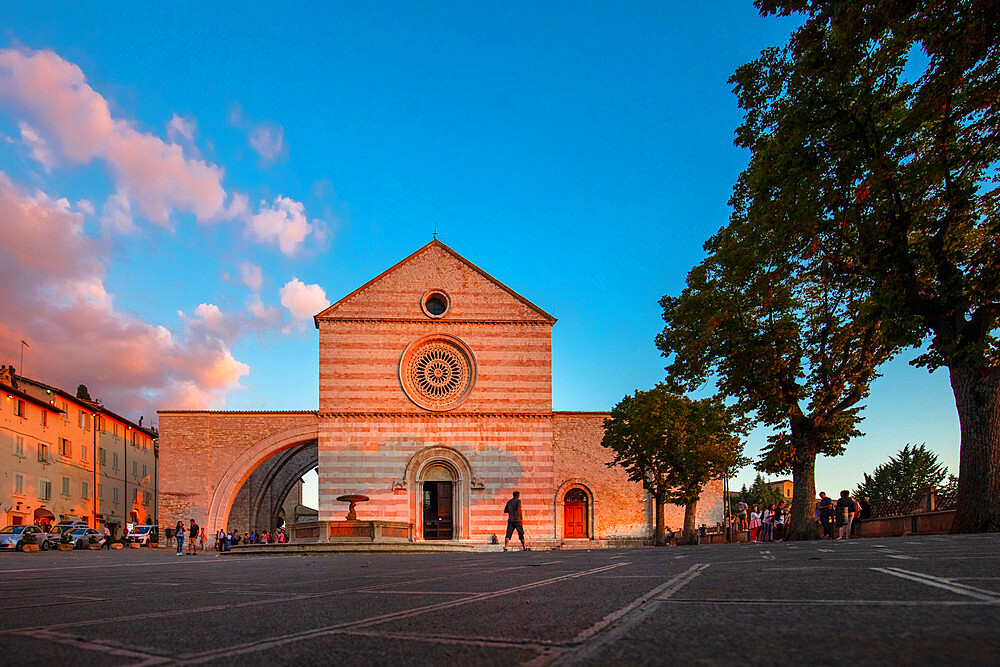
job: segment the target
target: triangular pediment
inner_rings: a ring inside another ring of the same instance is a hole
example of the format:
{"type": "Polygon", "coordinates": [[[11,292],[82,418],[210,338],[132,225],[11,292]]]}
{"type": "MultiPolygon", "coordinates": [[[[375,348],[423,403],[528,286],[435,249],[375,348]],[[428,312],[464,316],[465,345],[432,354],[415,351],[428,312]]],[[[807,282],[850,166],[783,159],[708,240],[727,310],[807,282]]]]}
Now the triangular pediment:
{"type": "Polygon", "coordinates": [[[442,290],[450,298],[450,309],[442,319],[453,321],[488,321],[554,323],[556,319],[503,284],[441,242],[434,240],[327,308],[315,317],[317,328],[320,321],[353,320],[388,320],[393,321],[426,320],[420,302],[429,291],[442,290]]]}

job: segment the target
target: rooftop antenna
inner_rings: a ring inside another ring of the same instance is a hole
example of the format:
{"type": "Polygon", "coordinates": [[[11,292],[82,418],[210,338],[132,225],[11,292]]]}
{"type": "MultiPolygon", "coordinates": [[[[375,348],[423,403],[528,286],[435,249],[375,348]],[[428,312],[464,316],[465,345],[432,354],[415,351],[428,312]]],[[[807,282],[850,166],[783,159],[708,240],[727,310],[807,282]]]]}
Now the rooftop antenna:
{"type": "Polygon", "coordinates": [[[437,236],[437,227],[436,222],[435,222],[433,234],[433,239],[436,240],[437,236]]]}
{"type": "Polygon", "coordinates": [[[31,347],[25,339],[21,339],[20,344],[21,344],[20,353],[20,362],[19,366],[21,370],[23,377],[24,373],[23,359],[24,351],[24,347],[31,347]]]}

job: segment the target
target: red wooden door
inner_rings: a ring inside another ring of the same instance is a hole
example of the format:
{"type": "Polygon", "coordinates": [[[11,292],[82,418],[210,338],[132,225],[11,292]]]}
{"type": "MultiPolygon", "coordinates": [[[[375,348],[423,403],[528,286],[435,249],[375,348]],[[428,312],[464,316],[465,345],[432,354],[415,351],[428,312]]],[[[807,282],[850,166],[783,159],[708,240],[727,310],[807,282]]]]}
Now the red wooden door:
{"type": "Polygon", "coordinates": [[[587,533],[585,518],[586,514],[586,503],[577,501],[568,501],[564,503],[564,526],[565,538],[587,538],[587,533]]]}

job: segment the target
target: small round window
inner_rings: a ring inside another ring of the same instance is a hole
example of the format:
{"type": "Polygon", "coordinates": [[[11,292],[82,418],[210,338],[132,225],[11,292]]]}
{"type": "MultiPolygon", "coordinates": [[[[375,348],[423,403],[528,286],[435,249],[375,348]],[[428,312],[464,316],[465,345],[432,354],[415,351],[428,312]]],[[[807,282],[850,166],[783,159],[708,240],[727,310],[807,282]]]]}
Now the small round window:
{"type": "Polygon", "coordinates": [[[438,290],[432,290],[425,293],[421,300],[421,308],[425,315],[435,319],[444,317],[450,309],[450,298],[444,291],[438,290]]]}

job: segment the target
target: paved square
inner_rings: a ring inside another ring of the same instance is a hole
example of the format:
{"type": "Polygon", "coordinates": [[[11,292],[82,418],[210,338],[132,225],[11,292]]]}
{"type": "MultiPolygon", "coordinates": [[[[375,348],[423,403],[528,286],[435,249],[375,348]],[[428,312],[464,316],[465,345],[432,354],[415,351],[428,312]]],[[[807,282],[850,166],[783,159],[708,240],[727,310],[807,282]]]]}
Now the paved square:
{"type": "Polygon", "coordinates": [[[290,663],[384,664],[469,663],[503,664],[782,663],[993,663],[1000,651],[1000,534],[681,548],[489,553],[393,554],[330,554],[319,556],[176,556],[168,549],[0,554],[2,664],[155,664],[178,663],[285,664],[290,663]]]}

